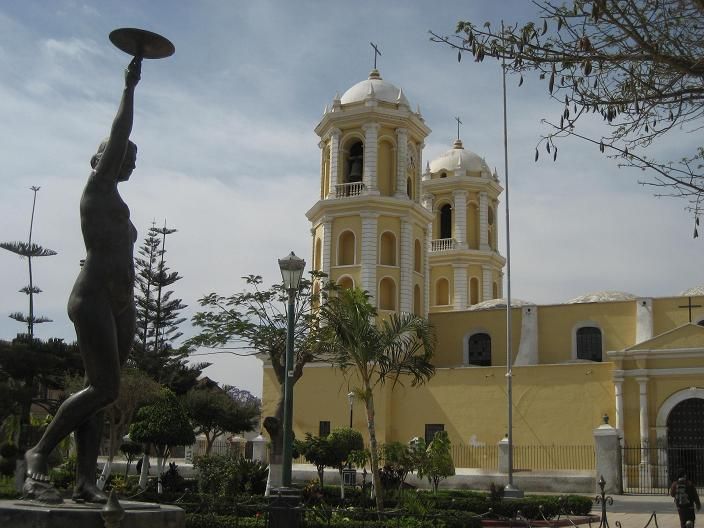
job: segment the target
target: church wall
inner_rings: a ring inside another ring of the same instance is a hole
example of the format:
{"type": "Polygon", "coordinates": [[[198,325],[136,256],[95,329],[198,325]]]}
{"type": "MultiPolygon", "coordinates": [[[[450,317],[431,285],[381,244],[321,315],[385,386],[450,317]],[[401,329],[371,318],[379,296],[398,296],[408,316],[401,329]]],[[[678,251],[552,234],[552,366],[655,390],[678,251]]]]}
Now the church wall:
{"type": "MultiPolygon", "coordinates": [[[[465,340],[475,333],[487,333],[491,337],[492,365],[506,365],[506,323],[505,310],[495,310],[465,311],[430,314],[429,320],[434,326],[437,338],[436,354],[434,360],[436,367],[462,365],[464,358],[465,340]]],[[[520,332],[522,320],[521,310],[514,308],[512,314],[513,339],[512,344],[512,355],[515,360],[520,340],[520,332]]]]}
{"type": "Polygon", "coordinates": [[[430,290],[430,302],[431,310],[437,311],[446,310],[453,310],[452,303],[453,302],[452,295],[454,291],[453,270],[450,265],[437,265],[431,267],[430,290]],[[439,305],[437,297],[437,281],[442,278],[447,279],[448,283],[448,304],[439,305]]]}
{"type": "MultiPolygon", "coordinates": [[[[687,308],[688,301],[686,297],[671,297],[665,298],[653,299],[653,334],[658,335],[673,328],[680,326],[689,322],[689,312],[687,308]]],[[[704,319],[704,308],[692,308],[692,321],[696,323],[704,319]]],[[[700,305],[704,306],[704,296],[692,297],[692,305],[700,305]]]]}
{"type": "MultiPolygon", "coordinates": [[[[635,446],[639,445],[640,440],[640,431],[639,418],[640,414],[639,395],[639,385],[635,379],[630,377],[625,379],[622,388],[624,404],[624,423],[621,428],[623,429],[625,443],[630,446],[635,446]]],[[[611,414],[609,416],[616,416],[611,414]]]]}
{"type": "Polygon", "coordinates": [[[572,336],[577,326],[582,326],[589,322],[596,323],[601,328],[604,352],[611,350],[620,350],[633,344],[635,340],[635,302],[626,302],[596,303],[543,306],[538,307],[538,312],[540,363],[557,363],[572,360],[572,336]]]}

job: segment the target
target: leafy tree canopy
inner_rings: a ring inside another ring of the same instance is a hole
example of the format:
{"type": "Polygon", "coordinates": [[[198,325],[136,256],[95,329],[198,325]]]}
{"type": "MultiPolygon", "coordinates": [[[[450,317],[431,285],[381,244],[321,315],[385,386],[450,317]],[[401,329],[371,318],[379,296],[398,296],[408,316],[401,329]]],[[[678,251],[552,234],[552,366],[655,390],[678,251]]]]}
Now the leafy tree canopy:
{"type": "Polygon", "coordinates": [[[196,441],[192,426],[185,410],[172,391],[167,388],[162,388],[158,397],[154,402],[139,409],[135,420],[130,427],[129,435],[132,440],[147,444],[154,444],[161,453],[165,452],[169,446],[184,445],[191,445],[196,441]]]}
{"type": "Polygon", "coordinates": [[[549,131],[540,140],[535,154],[536,162],[542,145],[554,160],[557,156],[556,139],[570,135],[589,142],[601,151],[618,159],[621,166],[647,169],[652,177],[646,183],[660,188],[657,193],[686,198],[697,222],[704,190],[704,150],[700,144],[691,151],[682,152],[679,160],[657,159],[648,153],[658,140],[670,135],[674,131],[698,132],[702,125],[704,93],[704,2],[700,0],[573,0],[567,3],[540,0],[534,2],[538,11],[536,20],[523,24],[499,25],[488,22],[459,21],[455,36],[444,36],[431,31],[431,40],[449,45],[458,50],[458,61],[466,51],[479,63],[489,56],[505,61],[507,72],[518,74],[520,87],[525,72],[537,72],[560,109],[554,119],[544,119],[549,131]],[[590,137],[577,132],[577,123],[586,120],[589,115],[599,116],[609,126],[603,137],[590,137]]]}

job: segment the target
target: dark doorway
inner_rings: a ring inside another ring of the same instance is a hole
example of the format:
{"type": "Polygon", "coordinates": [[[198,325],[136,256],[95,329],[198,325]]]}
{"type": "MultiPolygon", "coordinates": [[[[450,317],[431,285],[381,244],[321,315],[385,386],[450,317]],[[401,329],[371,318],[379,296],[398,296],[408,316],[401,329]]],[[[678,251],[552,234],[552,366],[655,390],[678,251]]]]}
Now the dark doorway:
{"type": "Polygon", "coordinates": [[[679,469],[684,469],[687,473],[688,478],[698,486],[704,486],[704,429],[704,399],[698,398],[690,398],[679,403],[672,410],[667,419],[668,468],[671,481],[675,478],[679,469]]]}

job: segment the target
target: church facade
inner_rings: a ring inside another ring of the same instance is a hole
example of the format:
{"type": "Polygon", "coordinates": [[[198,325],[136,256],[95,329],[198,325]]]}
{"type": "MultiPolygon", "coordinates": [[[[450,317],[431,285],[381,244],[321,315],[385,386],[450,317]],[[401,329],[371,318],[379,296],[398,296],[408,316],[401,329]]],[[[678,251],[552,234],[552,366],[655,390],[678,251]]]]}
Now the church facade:
{"type": "MultiPolygon", "coordinates": [[[[380,442],[403,441],[446,429],[453,444],[494,445],[507,433],[507,376],[506,302],[503,296],[503,258],[497,245],[499,199],[502,189],[498,177],[481,157],[465,148],[459,137],[443,156],[423,162],[424,141],[431,131],[419,111],[414,111],[402,90],[388,83],[375,68],[368,77],[334,99],[315,130],[320,138],[320,195],[306,214],[312,225],[312,266],[343,287],[359,286],[369,292],[381,315],[394,312],[412,312],[430,319],[436,330],[435,376],[424,387],[384,386],[375,394],[377,434],[380,442]]],[[[695,289],[665,298],[642,297],[621,292],[599,292],[554,305],[537,305],[524,301],[512,300],[512,324],[513,440],[516,445],[591,445],[593,432],[606,414],[630,446],[704,444],[704,290],[695,289]]],[[[298,438],[350,424],[366,432],[366,417],[361,402],[349,402],[347,396],[355,382],[328,364],[310,364],[294,389],[294,431],[298,438]]],[[[271,414],[280,392],[272,370],[264,365],[263,416],[271,414]]]]}

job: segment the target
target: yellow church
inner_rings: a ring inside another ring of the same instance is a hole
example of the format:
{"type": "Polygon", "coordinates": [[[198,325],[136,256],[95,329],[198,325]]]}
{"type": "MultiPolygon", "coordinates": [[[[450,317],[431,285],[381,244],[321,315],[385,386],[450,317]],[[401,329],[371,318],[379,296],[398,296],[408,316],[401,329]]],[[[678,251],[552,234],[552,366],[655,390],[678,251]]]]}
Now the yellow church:
{"type": "MultiPolygon", "coordinates": [[[[435,376],[424,387],[384,386],[375,396],[379,443],[431,437],[438,429],[447,431],[453,445],[496,445],[507,433],[506,345],[506,302],[503,296],[503,270],[505,261],[497,245],[499,199],[503,189],[497,176],[482,157],[465,148],[459,137],[439,159],[423,161],[424,142],[431,131],[419,111],[415,111],[402,90],[385,80],[376,68],[366,78],[332,100],[315,130],[320,139],[320,195],[306,214],[312,225],[312,268],[324,272],[333,282],[346,287],[357,286],[369,292],[380,313],[411,312],[429,318],[436,330],[435,376]]],[[[593,444],[593,433],[606,414],[625,444],[642,447],[704,446],[704,289],[697,288],[666,298],[641,297],[623,292],[598,292],[549,306],[512,299],[512,327],[513,441],[516,446],[573,446],[593,444]]],[[[329,364],[310,364],[294,388],[294,432],[300,439],[305,433],[322,434],[353,421],[353,427],[366,432],[366,419],[362,403],[347,402],[352,383],[329,364]]],[[[280,391],[271,367],[264,366],[263,416],[271,415],[280,391]]],[[[644,453],[638,463],[664,464],[662,460],[650,460],[644,453]]]]}

